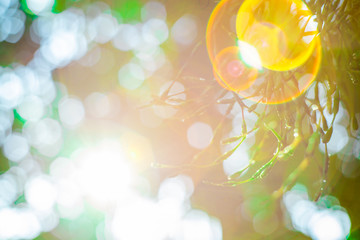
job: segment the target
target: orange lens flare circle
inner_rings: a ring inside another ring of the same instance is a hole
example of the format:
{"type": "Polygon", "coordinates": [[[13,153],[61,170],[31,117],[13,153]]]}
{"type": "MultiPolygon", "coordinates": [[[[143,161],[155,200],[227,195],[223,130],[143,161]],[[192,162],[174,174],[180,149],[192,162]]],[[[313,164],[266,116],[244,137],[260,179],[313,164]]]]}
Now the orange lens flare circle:
{"type": "Polygon", "coordinates": [[[266,104],[276,104],[289,101],[301,95],[310,85],[316,77],[320,66],[321,58],[321,43],[314,17],[308,7],[300,0],[222,0],[214,9],[208,22],[206,34],[206,43],[209,57],[213,66],[214,77],[223,88],[233,91],[248,99],[266,104]],[[253,54],[253,50],[243,49],[241,42],[254,48],[257,54],[253,54]]]}
{"type": "Polygon", "coordinates": [[[224,49],[215,57],[214,62],[214,67],[215,77],[219,83],[221,85],[229,90],[237,92],[244,90],[250,87],[252,83],[256,80],[257,74],[257,70],[253,68],[249,68],[241,61],[240,56],[240,50],[238,46],[229,47],[224,49]]]}
{"type": "Polygon", "coordinates": [[[318,35],[316,22],[312,18],[313,14],[301,0],[245,0],[239,9],[236,20],[236,29],[237,37],[241,40],[249,43],[257,48],[264,67],[276,71],[284,71],[293,69],[303,64],[310,56],[314,50],[315,42],[315,36],[318,35]]]}
{"type": "Polygon", "coordinates": [[[272,25],[268,23],[260,23],[260,22],[252,25],[248,30],[241,40],[242,40],[254,46],[257,50],[260,56],[262,65],[264,67],[273,70],[280,70],[278,69],[289,70],[289,65],[293,62],[283,57],[288,51],[288,45],[287,38],[284,32],[280,28],[275,25],[272,25]]]}
{"type": "Polygon", "coordinates": [[[298,97],[308,89],[316,77],[320,67],[321,57],[321,49],[320,38],[316,39],[314,50],[307,61],[302,65],[296,69],[284,72],[269,72],[270,74],[258,77],[248,89],[238,92],[238,94],[248,99],[265,104],[278,104],[290,101],[298,97]]]}

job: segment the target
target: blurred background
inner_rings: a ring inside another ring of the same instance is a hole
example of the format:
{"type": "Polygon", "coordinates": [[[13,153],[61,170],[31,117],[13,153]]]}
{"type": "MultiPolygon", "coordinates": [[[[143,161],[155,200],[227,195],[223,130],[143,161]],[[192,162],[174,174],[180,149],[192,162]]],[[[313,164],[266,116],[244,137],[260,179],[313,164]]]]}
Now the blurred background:
{"type": "MultiPolygon", "coordinates": [[[[101,1],[79,0],[0,0],[0,146],[0,239],[147,239],[162,240],[321,239],[360,239],[360,205],[358,200],[360,155],[360,145],[357,128],[347,129],[349,122],[359,115],[340,103],[338,114],[325,113],[324,117],[333,127],[332,137],[327,144],[318,143],[305,171],[298,171],[305,156],[305,145],[299,145],[289,160],[279,162],[265,178],[233,187],[217,186],[233,174],[247,167],[253,159],[252,153],[258,147],[262,153],[261,158],[271,157],[277,140],[274,136],[254,131],[248,134],[246,140],[220,162],[216,162],[219,156],[234,148],[236,139],[221,143],[226,138],[242,135],[245,121],[248,130],[255,127],[260,113],[269,111],[265,104],[257,106],[257,111],[244,111],[239,107],[228,107],[232,94],[216,82],[206,46],[206,30],[210,15],[218,2],[208,0],[170,1],[105,0],[101,1]],[[329,153],[328,177],[322,179],[324,153],[329,153]],[[277,194],[283,183],[290,180],[293,184],[283,193],[277,194]]],[[[326,84],[311,85],[304,97],[319,100],[322,105],[327,105],[326,84]]],[[[280,105],[296,116],[295,101],[280,105]]],[[[254,102],[244,99],[244,103],[249,106],[254,102]]],[[[345,1],[335,1],[340,7],[345,1]]]]}

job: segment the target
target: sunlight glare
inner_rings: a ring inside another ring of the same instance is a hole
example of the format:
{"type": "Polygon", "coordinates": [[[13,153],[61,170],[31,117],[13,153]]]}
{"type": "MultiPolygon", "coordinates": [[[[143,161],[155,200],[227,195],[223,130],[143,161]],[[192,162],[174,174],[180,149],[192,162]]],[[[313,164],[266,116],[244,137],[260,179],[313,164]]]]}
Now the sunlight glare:
{"type": "Polygon", "coordinates": [[[262,65],[260,56],[256,48],[250,44],[246,42],[238,40],[238,44],[240,51],[240,56],[244,63],[251,67],[255,68],[259,70],[262,70],[262,65]]]}
{"type": "Polygon", "coordinates": [[[85,195],[90,197],[96,207],[100,207],[104,206],[108,203],[113,201],[124,195],[129,191],[129,187],[132,180],[132,172],[129,166],[126,164],[120,143],[114,140],[104,140],[94,147],[83,148],[74,153],[71,158],[75,160],[78,170],[77,179],[82,190],[85,195]]]}

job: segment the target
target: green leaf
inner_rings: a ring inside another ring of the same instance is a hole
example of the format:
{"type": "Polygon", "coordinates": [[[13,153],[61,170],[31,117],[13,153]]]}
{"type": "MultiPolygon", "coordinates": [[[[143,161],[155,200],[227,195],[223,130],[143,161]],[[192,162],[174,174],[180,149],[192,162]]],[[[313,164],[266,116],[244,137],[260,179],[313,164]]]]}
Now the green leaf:
{"type": "Polygon", "coordinates": [[[315,148],[319,143],[320,137],[320,132],[316,131],[310,136],[310,137],[308,141],[308,144],[306,150],[306,154],[312,154],[315,148]]]}
{"type": "Polygon", "coordinates": [[[335,116],[338,112],[339,108],[339,103],[340,99],[339,95],[339,91],[337,90],[335,93],[334,100],[333,109],[333,113],[335,116]]]}
{"type": "Polygon", "coordinates": [[[236,136],[225,139],[221,141],[221,144],[229,144],[237,141],[241,139],[246,138],[242,135],[238,136],[236,136]]]}
{"type": "Polygon", "coordinates": [[[353,130],[358,130],[359,126],[358,127],[358,122],[355,115],[353,115],[351,120],[352,122],[352,126],[353,130]]]}
{"type": "Polygon", "coordinates": [[[281,138],[282,139],[280,135],[272,128],[265,123],[264,124],[264,125],[267,129],[271,131],[278,140],[280,142],[281,142],[281,138]]]}
{"type": "Polygon", "coordinates": [[[239,178],[248,168],[249,170],[249,167],[256,161],[252,160],[249,164],[239,171],[237,171],[237,172],[233,174],[228,177],[229,180],[233,180],[239,178]]]}
{"type": "Polygon", "coordinates": [[[323,130],[326,131],[328,130],[328,126],[326,118],[325,118],[323,114],[322,118],[322,122],[323,130]]]}
{"type": "Polygon", "coordinates": [[[330,141],[333,131],[333,126],[331,126],[328,130],[323,136],[322,139],[323,143],[328,143],[330,141]]]}
{"type": "Polygon", "coordinates": [[[275,163],[274,159],[271,159],[270,161],[265,164],[252,175],[251,179],[253,179],[253,180],[265,177],[266,175],[274,164],[275,163]]]}
{"type": "Polygon", "coordinates": [[[248,108],[248,111],[249,113],[253,111],[257,108],[258,104],[259,103],[256,103],[252,105],[248,108]]]}

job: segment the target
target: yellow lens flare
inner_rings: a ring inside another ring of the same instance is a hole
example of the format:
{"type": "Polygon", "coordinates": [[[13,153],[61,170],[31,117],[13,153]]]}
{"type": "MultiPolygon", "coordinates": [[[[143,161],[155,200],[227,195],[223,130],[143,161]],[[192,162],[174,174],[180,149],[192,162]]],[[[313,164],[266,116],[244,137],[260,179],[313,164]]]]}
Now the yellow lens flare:
{"type": "Polygon", "coordinates": [[[257,23],[252,25],[244,36],[244,40],[251,44],[256,48],[261,60],[262,65],[266,68],[271,69],[270,67],[274,68],[278,68],[283,65],[285,60],[284,55],[288,51],[288,46],[286,37],[283,31],[278,27],[274,25],[267,23],[257,23]],[[269,62],[273,64],[269,67],[269,62]]]}
{"type": "Polygon", "coordinates": [[[236,15],[239,8],[242,2],[238,0],[224,0],[219,2],[211,14],[208,23],[206,33],[206,43],[209,57],[212,64],[214,64],[214,59],[219,53],[219,52],[228,47],[235,46],[237,45],[237,40],[235,24],[236,24],[236,15]]]}
{"type": "Polygon", "coordinates": [[[206,33],[206,41],[209,57],[213,66],[214,75],[219,84],[226,89],[233,91],[248,99],[266,104],[277,104],[287,102],[301,95],[310,85],[316,77],[320,66],[321,58],[321,44],[315,18],[307,6],[300,0],[248,0],[244,1],[234,0],[222,0],[214,9],[208,22],[206,33]],[[252,77],[251,71],[256,71],[255,81],[252,77]],[[233,72],[242,73],[241,77],[233,72]],[[234,53],[240,51],[240,56],[234,53]],[[245,67],[242,71],[240,65],[245,67]],[[229,71],[229,67],[234,72],[229,71]]]}
{"type": "Polygon", "coordinates": [[[246,0],[241,6],[238,11],[236,19],[236,33],[238,38],[256,47],[260,55],[263,67],[276,71],[285,71],[293,69],[305,63],[312,53],[315,45],[315,39],[318,34],[317,29],[317,25],[314,20],[312,12],[308,8],[301,0],[246,0]]]}
{"type": "Polygon", "coordinates": [[[237,93],[240,95],[255,102],[260,102],[266,104],[278,104],[290,101],[296,98],[306,91],[314,80],[319,70],[321,59],[321,48],[320,39],[317,37],[315,44],[315,50],[306,62],[301,66],[294,70],[283,72],[269,72],[269,74],[259,76],[250,87],[237,93]]]}
{"type": "Polygon", "coordinates": [[[250,68],[245,65],[240,58],[240,48],[236,46],[232,46],[224,49],[215,57],[214,63],[214,67],[215,77],[219,83],[221,85],[227,89],[237,92],[249,88],[255,80],[257,76],[257,70],[253,68],[250,68]]]}

